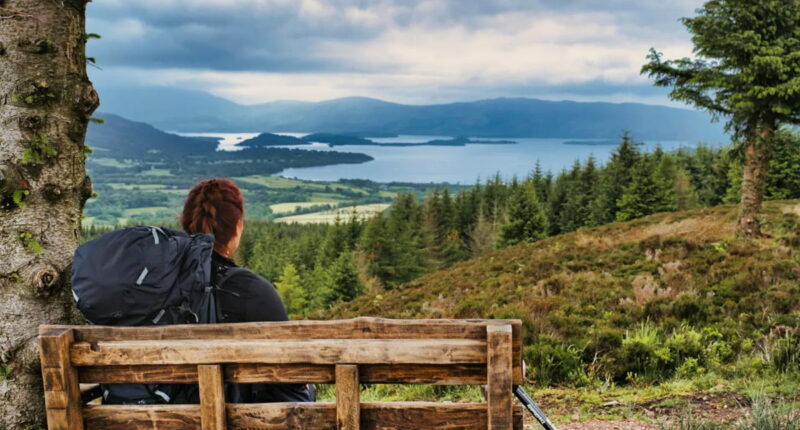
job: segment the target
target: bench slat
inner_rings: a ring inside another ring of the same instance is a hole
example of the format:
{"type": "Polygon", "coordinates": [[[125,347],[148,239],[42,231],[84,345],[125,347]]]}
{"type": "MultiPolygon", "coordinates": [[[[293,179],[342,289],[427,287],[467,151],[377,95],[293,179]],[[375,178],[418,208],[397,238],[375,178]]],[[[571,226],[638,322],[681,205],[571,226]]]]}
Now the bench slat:
{"type": "Polygon", "coordinates": [[[432,340],[424,339],[376,340],[369,339],[334,340],[209,340],[99,342],[95,344],[84,342],[75,343],[71,348],[71,360],[75,366],[169,364],[272,363],[277,364],[299,363],[326,364],[346,363],[359,364],[365,363],[414,364],[486,363],[486,341],[447,339],[432,340]]]}
{"type": "Polygon", "coordinates": [[[521,327],[520,320],[457,320],[439,319],[417,320],[399,320],[365,317],[348,320],[264,322],[249,323],[172,325],[145,327],[41,325],[39,329],[40,333],[51,329],[68,327],[74,329],[76,341],[90,342],[136,340],[247,339],[351,339],[444,338],[485,339],[486,325],[509,325],[521,327]]]}
{"type": "Polygon", "coordinates": [[[487,389],[489,430],[509,430],[513,429],[512,402],[512,380],[511,376],[512,366],[512,331],[510,326],[489,326],[487,330],[488,343],[487,347],[488,353],[487,367],[488,371],[488,382],[487,389]]]}
{"type": "Polygon", "coordinates": [[[336,375],[336,406],[337,430],[360,430],[360,392],[358,366],[352,365],[336,365],[335,371],[336,375]]]}
{"type": "Polygon", "coordinates": [[[200,365],[198,368],[199,392],[201,411],[201,430],[226,430],[225,403],[225,397],[222,373],[222,368],[218,365],[200,365]]]}
{"type": "MultiPolygon", "coordinates": [[[[418,430],[429,429],[452,430],[487,430],[487,404],[467,404],[416,402],[361,403],[361,430],[393,429],[398,430],[418,430]]],[[[267,404],[226,404],[228,430],[246,429],[251,430],[336,430],[336,407],[335,403],[271,403],[267,404]]],[[[84,408],[85,425],[90,429],[120,430],[133,428],[144,430],[182,430],[200,428],[200,405],[163,405],[131,406],[91,405],[84,408]]],[[[514,430],[522,430],[522,410],[519,406],[514,408],[514,430]]]]}
{"type": "MultiPolygon", "coordinates": [[[[373,364],[359,365],[359,375],[361,383],[457,385],[486,385],[486,366],[481,364],[422,365],[418,364],[399,364],[395,365],[373,364]]],[[[241,383],[310,383],[329,384],[335,382],[334,365],[292,364],[263,364],[257,363],[243,364],[231,363],[223,366],[224,382],[241,383]]],[[[143,365],[139,366],[99,366],[77,367],[80,381],[87,383],[196,383],[198,379],[196,365],[143,365]]]]}
{"type": "Polygon", "coordinates": [[[521,320],[464,320],[442,319],[400,320],[366,317],[347,320],[267,322],[203,325],[177,325],[150,327],[74,326],[52,325],[43,325],[39,327],[40,334],[55,328],[72,328],[76,342],[93,342],[127,340],[237,339],[241,340],[254,339],[407,339],[466,339],[481,340],[485,339],[487,325],[511,325],[513,333],[513,379],[515,384],[523,383],[521,320]]]}

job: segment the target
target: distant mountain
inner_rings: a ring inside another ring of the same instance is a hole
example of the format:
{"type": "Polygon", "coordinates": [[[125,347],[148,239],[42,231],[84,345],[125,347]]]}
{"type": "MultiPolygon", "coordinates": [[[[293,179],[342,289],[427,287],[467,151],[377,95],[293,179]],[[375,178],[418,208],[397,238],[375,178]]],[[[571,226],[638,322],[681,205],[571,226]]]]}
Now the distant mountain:
{"type": "Polygon", "coordinates": [[[162,129],[190,132],[322,132],[354,135],[385,134],[406,134],[485,137],[524,137],[602,139],[616,138],[625,130],[630,130],[636,139],[651,140],[724,141],[722,125],[710,122],[710,115],[692,110],[633,103],[614,103],[555,101],[521,98],[505,98],[434,105],[405,105],[367,98],[352,97],[319,102],[281,101],[245,106],[202,92],[165,88],[126,89],[108,89],[101,93],[102,110],[150,123],[162,129]]]}
{"type": "Polygon", "coordinates": [[[141,158],[142,154],[152,153],[189,154],[209,154],[215,152],[218,145],[218,139],[212,138],[185,137],[161,131],[148,124],[128,120],[117,115],[105,113],[98,113],[93,116],[104,120],[106,124],[90,124],[86,138],[86,143],[93,148],[98,156],[102,156],[104,152],[112,153],[116,156],[123,155],[129,155],[135,158],[141,158]]]}

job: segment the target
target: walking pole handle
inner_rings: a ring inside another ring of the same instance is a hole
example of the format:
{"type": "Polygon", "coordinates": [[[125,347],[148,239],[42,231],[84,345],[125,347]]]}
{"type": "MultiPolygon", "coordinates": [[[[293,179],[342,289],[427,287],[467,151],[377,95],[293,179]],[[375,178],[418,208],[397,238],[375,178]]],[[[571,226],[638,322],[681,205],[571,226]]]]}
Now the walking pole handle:
{"type": "Polygon", "coordinates": [[[556,428],[539,408],[535,403],[528,393],[524,390],[522,386],[514,386],[513,391],[515,395],[532,415],[533,415],[545,430],[556,430],[556,428]]]}

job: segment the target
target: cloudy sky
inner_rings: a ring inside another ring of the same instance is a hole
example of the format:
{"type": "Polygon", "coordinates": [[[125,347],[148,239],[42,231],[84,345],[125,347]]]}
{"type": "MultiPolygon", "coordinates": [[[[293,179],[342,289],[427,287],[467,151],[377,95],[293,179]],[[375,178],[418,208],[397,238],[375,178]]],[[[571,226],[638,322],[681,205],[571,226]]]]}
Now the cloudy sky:
{"type": "Polygon", "coordinates": [[[397,102],[423,104],[500,97],[532,97],[550,99],[625,101],[670,104],[664,90],[655,88],[638,72],[651,45],[673,58],[692,54],[689,37],[678,19],[691,15],[703,0],[101,0],[89,3],[87,31],[101,34],[103,39],[89,41],[89,55],[97,58],[100,69],[91,69],[91,77],[101,89],[116,85],[168,85],[206,91],[245,104],[282,100],[323,100],[347,96],[368,96],[397,102]]]}

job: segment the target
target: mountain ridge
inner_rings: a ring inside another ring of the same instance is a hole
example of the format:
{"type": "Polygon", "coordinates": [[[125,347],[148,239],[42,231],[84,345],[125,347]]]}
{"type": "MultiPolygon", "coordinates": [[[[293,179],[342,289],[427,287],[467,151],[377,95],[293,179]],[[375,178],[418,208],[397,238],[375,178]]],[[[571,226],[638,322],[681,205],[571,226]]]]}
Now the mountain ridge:
{"type": "Polygon", "coordinates": [[[186,132],[371,132],[426,135],[525,138],[616,138],[625,130],[631,131],[636,138],[644,140],[675,140],[720,142],[726,140],[722,126],[712,122],[708,114],[693,110],[648,104],[603,102],[553,101],[520,97],[507,97],[429,105],[408,105],[366,97],[347,97],[315,102],[285,100],[251,105],[243,105],[204,92],[162,87],[110,89],[101,92],[102,110],[164,129],[186,132]]]}

